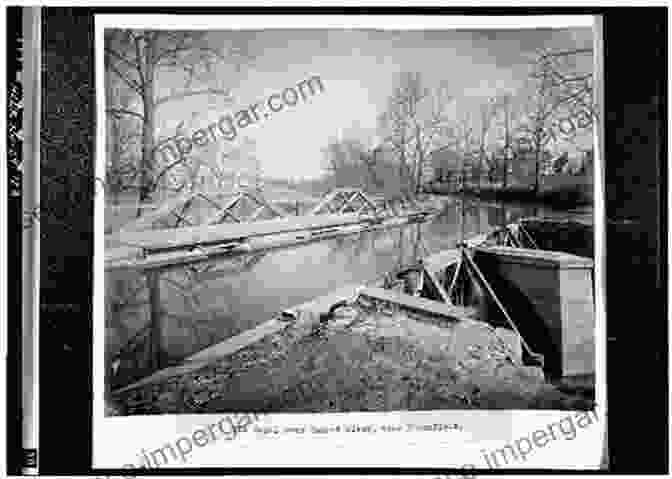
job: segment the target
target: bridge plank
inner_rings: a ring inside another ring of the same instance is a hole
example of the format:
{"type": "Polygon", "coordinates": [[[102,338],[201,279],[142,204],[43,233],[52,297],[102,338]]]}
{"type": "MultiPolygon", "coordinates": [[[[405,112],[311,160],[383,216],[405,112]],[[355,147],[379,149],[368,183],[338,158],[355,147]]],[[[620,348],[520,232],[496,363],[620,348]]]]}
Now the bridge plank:
{"type": "Polygon", "coordinates": [[[475,317],[477,313],[475,308],[451,305],[423,298],[398,293],[392,290],[374,287],[368,287],[359,291],[360,296],[390,302],[415,311],[445,318],[456,321],[475,317]]]}
{"type": "Polygon", "coordinates": [[[310,229],[350,225],[362,222],[362,216],[354,214],[342,214],[340,215],[313,215],[279,218],[248,223],[199,226],[164,230],[133,232],[126,232],[117,236],[118,241],[128,246],[134,246],[149,250],[154,250],[184,247],[202,244],[209,244],[241,240],[254,237],[294,232],[310,229]]]}

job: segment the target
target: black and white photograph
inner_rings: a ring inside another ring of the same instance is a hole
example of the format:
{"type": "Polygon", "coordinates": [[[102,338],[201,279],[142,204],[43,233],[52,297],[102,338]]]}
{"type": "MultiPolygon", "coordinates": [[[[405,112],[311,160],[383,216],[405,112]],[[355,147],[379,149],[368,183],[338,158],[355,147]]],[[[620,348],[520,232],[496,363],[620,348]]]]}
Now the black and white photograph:
{"type": "Polygon", "coordinates": [[[638,472],[667,468],[666,444],[653,433],[667,431],[664,367],[669,366],[667,324],[654,313],[667,285],[666,190],[667,51],[665,9],[439,7],[312,7],[107,6],[13,6],[0,10],[8,57],[0,71],[5,87],[7,162],[0,170],[0,215],[1,311],[8,304],[7,321],[0,317],[0,335],[7,340],[0,378],[7,376],[0,426],[6,424],[8,475],[75,474],[134,478],[154,471],[200,475],[245,474],[404,473],[432,479],[475,479],[494,470],[511,473],[638,472]],[[629,449],[635,436],[647,445],[643,453],[629,449]]]}
{"type": "Polygon", "coordinates": [[[429,17],[96,15],[96,173],[93,326],[94,466],[145,468],[221,466],[221,453],[230,465],[297,464],[300,445],[331,444],[300,458],[301,464],[447,464],[436,452],[444,447],[461,452],[448,462],[456,468],[599,468],[604,432],[604,346],[603,282],[597,256],[603,205],[599,185],[600,45],[596,17],[429,17]],[[418,452],[401,458],[387,453],[409,447],[418,452]],[[376,442],[377,453],[365,453],[376,442]]]}
{"type": "Polygon", "coordinates": [[[591,26],[562,28],[409,30],[352,28],[238,30],[234,29],[104,28],[104,182],[105,399],[107,415],[249,412],[337,412],[502,409],[593,410],[595,395],[594,175],[596,107],[594,33],[591,26]]]}

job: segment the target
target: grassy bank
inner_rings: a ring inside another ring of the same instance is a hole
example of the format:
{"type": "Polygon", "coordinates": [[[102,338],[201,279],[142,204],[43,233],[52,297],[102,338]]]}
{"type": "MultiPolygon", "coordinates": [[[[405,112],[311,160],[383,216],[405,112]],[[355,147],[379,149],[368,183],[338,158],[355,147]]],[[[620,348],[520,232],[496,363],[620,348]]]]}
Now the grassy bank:
{"type": "Polygon", "coordinates": [[[189,412],[214,413],[246,411],[262,412],[300,412],[307,413],[457,409],[532,409],[587,410],[593,407],[594,392],[590,384],[582,388],[566,385],[561,389],[547,381],[540,369],[513,363],[510,349],[493,328],[482,322],[467,319],[448,326],[439,326],[402,312],[383,312],[357,307],[324,322],[308,312],[278,333],[264,338],[198,371],[172,378],[164,383],[143,386],[118,397],[115,408],[125,414],[169,414],[189,412]]]}

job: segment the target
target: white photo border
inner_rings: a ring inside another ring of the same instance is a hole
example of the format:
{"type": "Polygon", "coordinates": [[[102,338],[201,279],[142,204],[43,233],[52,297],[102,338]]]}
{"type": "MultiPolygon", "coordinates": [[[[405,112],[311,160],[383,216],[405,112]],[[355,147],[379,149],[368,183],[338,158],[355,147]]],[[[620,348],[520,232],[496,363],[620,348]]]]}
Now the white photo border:
{"type": "MultiPolygon", "coordinates": [[[[222,441],[193,451],[187,463],[174,461],[166,466],[182,468],[243,467],[349,467],[459,468],[469,463],[480,469],[488,469],[483,453],[526,436],[568,416],[569,411],[497,411],[493,410],[461,411],[433,411],[370,413],[270,414],[259,419],[260,425],[280,428],[297,425],[392,424],[458,424],[461,428],[450,432],[387,434],[346,434],[293,436],[281,435],[275,439],[259,438],[252,434],[241,434],[236,441],[222,441]]],[[[95,14],[95,56],[97,121],[96,142],[96,178],[105,178],[104,144],[105,140],[103,32],[105,28],[207,29],[368,28],[409,30],[432,29],[511,29],[593,27],[595,40],[596,82],[601,115],[599,125],[595,130],[595,184],[594,188],[596,339],[596,424],[579,432],[574,440],[558,441],[548,447],[537,450],[523,463],[516,462],[510,467],[538,469],[598,469],[602,460],[606,426],[605,214],[602,117],[604,118],[601,32],[601,17],[589,15],[527,16],[311,15],[117,15],[95,14]]],[[[93,389],[92,468],[118,469],[127,464],[140,464],[143,450],[154,450],[189,434],[197,428],[218,422],[224,415],[218,414],[105,417],[104,386],[104,218],[105,190],[96,182],[94,213],[93,389]]]]}

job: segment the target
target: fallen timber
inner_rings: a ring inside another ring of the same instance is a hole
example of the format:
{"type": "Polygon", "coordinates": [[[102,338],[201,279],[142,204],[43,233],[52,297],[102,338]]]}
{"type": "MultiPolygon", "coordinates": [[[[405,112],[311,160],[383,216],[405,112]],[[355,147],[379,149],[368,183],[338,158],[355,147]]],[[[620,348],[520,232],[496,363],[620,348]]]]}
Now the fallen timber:
{"type": "MultiPolygon", "coordinates": [[[[489,308],[485,305],[460,306],[456,304],[456,291],[449,291],[449,285],[457,282],[468,283],[470,278],[469,274],[459,275],[458,267],[466,254],[472,260],[476,257],[477,268],[482,268],[488,281],[492,281],[491,273],[506,274],[506,264],[512,259],[517,269],[521,265],[531,265],[533,271],[560,270],[566,267],[590,270],[592,263],[573,256],[509,246],[496,246],[496,235],[483,235],[468,242],[464,250],[447,250],[425,258],[416,266],[397,271],[392,275],[394,280],[405,279],[413,272],[420,274],[422,279],[404,283],[402,290],[395,289],[394,281],[379,280],[369,285],[353,285],[342,288],[334,293],[284,311],[280,315],[253,329],[204,350],[190,357],[181,365],[161,371],[133,384],[124,387],[112,393],[116,397],[142,387],[167,381],[171,378],[194,373],[258,344],[266,338],[276,336],[286,329],[302,324],[310,331],[319,326],[334,323],[333,317],[341,307],[362,307],[366,310],[372,308],[385,314],[392,314],[396,311],[415,313],[414,319],[444,327],[453,324],[470,324],[474,318],[489,308]],[[493,258],[504,263],[493,270],[491,263],[493,258]],[[436,290],[432,299],[424,297],[428,291],[436,290]]],[[[521,371],[527,371],[524,345],[530,328],[524,327],[518,331],[516,326],[521,318],[513,313],[508,319],[517,323],[498,325],[493,323],[497,335],[506,343],[507,357],[521,371]]],[[[502,301],[507,309],[511,306],[507,301],[512,298],[507,289],[502,287],[501,277],[489,287],[497,296],[502,295],[502,301]]],[[[518,285],[526,290],[525,281],[543,281],[544,276],[532,276],[518,285]]],[[[573,311],[584,315],[593,306],[586,301],[585,306],[573,311]]],[[[536,318],[549,322],[549,326],[555,329],[554,318],[536,318]]],[[[467,259],[464,269],[473,268],[472,261],[467,259]]],[[[564,360],[550,363],[565,367],[564,360]]],[[[548,298],[541,298],[541,310],[547,302],[548,298]]],[[[557,287],[550,287],[549,292],[557,294],[557,287]]],[[[563,335],[560,339],[561,345],[566,342],[563,335]]],[[[560,351],[562,357],[566,356],[566,351],[560,351]]],[[[482,288],[483,278],[479,276],[482,288]]],[[[521,308],[514,308],[517,314],[521,308]]],[[[564,316],[559,321],[563,321],[568,317],[564,316]]]]}
{"type": "Polygon", "coordinates": [[[119,246],[106,250],[105,269],[136,268],[145,268],[199,261],[215,255],[228,254],[244,254],[269,249],[292,246],[312,241],[381,228],[401,225],[416,221],[422,221],[437,213],[433,208],[419,211],[414,211],[398,217],[387,217],[350,213],[322,215],[309,215],[294,217],[284,217],[247,223],[233,223],[149,231],[125,232],[116,235],[115,241],[119,246]]]}
{"type": "Polygon", "coordinates": [[[410,198],[401,198],[394,201],[368,194],[357,188],[336,188],[325,194],[307,216],[292,216],[266,199],[260,189],[236,188],[231,192],[206,192],[198,189],[182,193],[168,200],[148,214],[129,223],[116,232],[106,236],[106,269],[131,268],[147,268],[198,261],[220,254],[235,255],[272,248],[292,246],[305,242],[421,220],[439,212],[437,205],[422,205],[410,198]],[[202,201],[215,211],[204,219],[189,217],[186,210],[194,208],[195,201],[202,201]],[[168,226],[163,222],[171,217],[177,218],[168,226]],[[273,216],[273,219],[261,219],[264,214],[273,216]],[[245,205],[255,207],[250,211],[245,212],[245,205]],[[221,203],[222,198],[228,198],[227,203],[221,203]],[[154,229],[160,223],[163,229],[154,229]]]}

